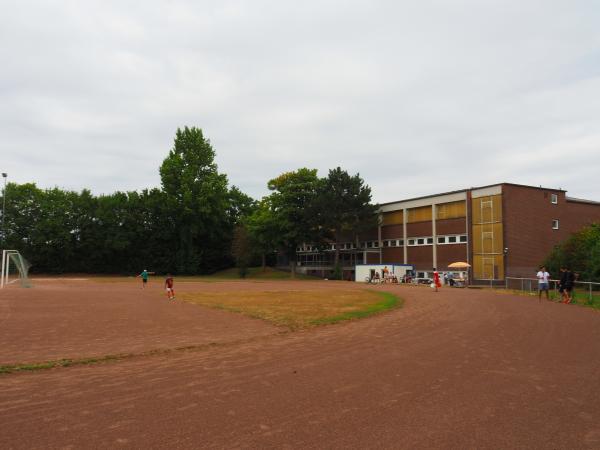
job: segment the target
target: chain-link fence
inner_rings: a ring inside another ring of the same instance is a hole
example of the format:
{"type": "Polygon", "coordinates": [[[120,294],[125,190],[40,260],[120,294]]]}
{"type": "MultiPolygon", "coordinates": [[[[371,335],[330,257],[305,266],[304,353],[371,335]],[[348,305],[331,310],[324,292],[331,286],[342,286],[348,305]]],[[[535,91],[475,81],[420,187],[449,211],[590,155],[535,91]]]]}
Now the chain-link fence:
{"type": "MultiPolygon", "coordinates": [[[[595,282],[575,281],[571,296],[575,302],[594,306],[600,308],[600,283],[595,282]]],[[[538,292],[538,282],[537,278],[524,278],[506,277],[505,282],[505,289],[526,292],[533,294],[538,292]]],[[[561,296],[559,289],[559,280],[549,280],[550,286],[549,294],[551,299],[556,300],[560,300],[561,296]]]]}

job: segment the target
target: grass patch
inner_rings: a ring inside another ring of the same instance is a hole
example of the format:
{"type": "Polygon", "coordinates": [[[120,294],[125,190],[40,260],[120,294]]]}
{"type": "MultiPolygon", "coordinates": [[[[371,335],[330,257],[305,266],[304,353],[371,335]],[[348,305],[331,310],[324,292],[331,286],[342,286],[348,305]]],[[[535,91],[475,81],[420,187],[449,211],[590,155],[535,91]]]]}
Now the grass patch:
{"type": "MultiPolygon", "coordinates": [[[[600,294],[594,293],[590,296],[588,291],[580,290],[575,290],[573,293],[573,300],[572,304],[574,304],[600,310],[600,294]]],[[[496,289],[495,292],[512,294],[516,295],[532,297],[538,297],[538,291],[527,291],[508,289],[496,289]]],[[[557,290],[553,290],[549,291],[549,299],[556,302],[562,301],[561,295],[557,290]]],[[[542,293],[542,300],[546,300],[545,293],[542,293]]]]}
{"type": "MultiPolygon", "coordinates": [[[[258,336],[250,338],[224,342],[212,342],[200,344],[183,346],[172,348],[155,349],[137,353],[127,353],[68,359],[63,359],[40,362],[36,362],[18,363],[6,365],[0,365],[0,375],[21,372],[29,372],[59,368],[86,365],[90,365],[114,362],[136,358],[170,354],[178,352],[195,351],[202,351],[210,348],[219,347],[227,347],[249,342],[262,340],[270,338],[272,335],[258,336]]],[[[278,333],[284,335],[287,331],[278,333]]]]}
{"type": "Polygon", "coordinates": [[[74,359],[64,359],[49,361],[34,363],[26,363],[7,365],[0,365],[0,374],[6,374],[18,372],[33,371],[43,370],[62,367],[69,367],[79,365],[86,365],[119,360],[134,356],[130,354],[122,354],[118,355],[108,355],[97,357],[74,359]]]}
{"type": "Polygon", "coordinates": [[[319,325],[336,323],[342,321],[363,318],[387,310],[401,306],[403,301],[392,293],[364,290],[337,290],[335,291],[284,291],[238,292],[186,293],[180,296],[185,301],[203,306],[225,310],[268,321],[277,325],[287,327],[293,330],[319,325]]]}
{"type": "MultiPolygon", "coordinates": [[[[266,280],[270,281],[277,280],[290,280],[291,278],[290,272],[282,271],[269,267],[268,266],[264,272],[261,267],[253,267],[249,269],[245,278],[239,278],[238,268],[231,268],[220,271],[210,275],[187,277],[177,277],[178,279],[194,281],[208,281],[231,280],[266,280]]],[[[320,278],[297,273],[295,280],[319,280],[320,278]]]]}

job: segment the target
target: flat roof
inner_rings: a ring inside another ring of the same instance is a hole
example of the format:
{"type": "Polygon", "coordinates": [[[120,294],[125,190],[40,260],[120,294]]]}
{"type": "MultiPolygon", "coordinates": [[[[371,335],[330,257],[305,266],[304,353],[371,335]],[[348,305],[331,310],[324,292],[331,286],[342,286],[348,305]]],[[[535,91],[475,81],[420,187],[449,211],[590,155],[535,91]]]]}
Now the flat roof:
{"type": "Polygon", "coordinates": [[[600,202],[596,201],[589,200],[576,198],[574,197],[570,197],[566,196],[566,200],[572,202],[583,203],[596,205],[600,205],[600,202]]]}
{"type": "MultiPolygon", "coordinates": [[[[488,185],[472,187],[463,189],[439,193],[416,197],[388,202],[379,204],[379,206],[383,206],[398,203],[411,201],[424,199],[446,195],[448,195],[465,192],[478,189],[482,189],[496,186],[507,185],[520,187],[527,188],[547,190],[551,191],[560,192],[566,192],[568,191],[558,188],[550,188],[539,186],[534,186],[518,184],[514,183],[503,182],[488,185]]],[[[578,200],[576,201],[596,203],[595,202],[583,200],[578,200]]]]}

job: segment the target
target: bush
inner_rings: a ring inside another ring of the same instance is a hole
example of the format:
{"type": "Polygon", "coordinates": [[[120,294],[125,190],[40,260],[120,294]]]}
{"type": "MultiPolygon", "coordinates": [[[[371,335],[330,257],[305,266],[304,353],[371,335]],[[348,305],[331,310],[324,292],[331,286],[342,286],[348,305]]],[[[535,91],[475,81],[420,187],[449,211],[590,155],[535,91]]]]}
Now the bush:
{"type": "Polygon", "coordinates": [[[568,267],[574,272],[579,273],[579,280],[600,282],[600,224],[596,223],[584,228],[571,236],[553,249],[546,259],[545,264],[549,272],[553,274],[558,274],[561,266],[568,267]]]}

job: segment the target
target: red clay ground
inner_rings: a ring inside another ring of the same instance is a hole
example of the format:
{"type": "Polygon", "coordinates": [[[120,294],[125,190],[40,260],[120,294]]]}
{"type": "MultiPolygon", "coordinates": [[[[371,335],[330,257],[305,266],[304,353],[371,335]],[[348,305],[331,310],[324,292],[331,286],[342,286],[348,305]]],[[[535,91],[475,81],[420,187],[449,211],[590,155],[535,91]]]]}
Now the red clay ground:
{"type": "MultiPolygon", "coordinates": [[[[193,305],[167,304],[158,291],[134,295],[136,286],[124,284],[117,294],[112,286],[99,286],[100,298],[92,299],[71,283],[64,287],[4,291],[0,296],[0,361],[14,361],[130,351],[214,342],[225,344],[207,349],[155,355],[111,363],[0,376],[0,448],[436,448],[600,448],[600,315],[593,310],[474,290],[444,289],[436,294],[428,289],[399,286],[385,287],[406,299],[404,308],[364,320],[286,334],[262,322],[193,305]],[[38,317],[43,306],[55,317],[38,317]],[[94,327],[83,324],[92,317],[98,321],[94,327]],[[45,336],[55,328],[54,337],[45,336]]],[[[340,286],[333,282],[276,283],[191,284],[184,289],[219,289],[234,284],[239,289],[327,289],[340,286]]]]}

